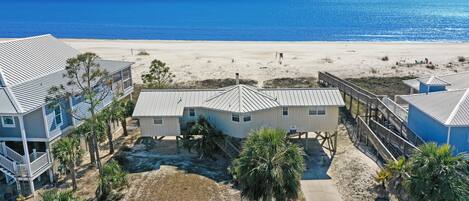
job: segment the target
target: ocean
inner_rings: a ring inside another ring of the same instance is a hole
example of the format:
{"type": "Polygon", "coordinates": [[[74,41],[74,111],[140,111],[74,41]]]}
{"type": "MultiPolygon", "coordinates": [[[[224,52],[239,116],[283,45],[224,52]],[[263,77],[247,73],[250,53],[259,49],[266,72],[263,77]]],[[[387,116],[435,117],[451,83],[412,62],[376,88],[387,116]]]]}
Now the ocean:
{"type": "Polygon", "coordinates": [[[24,37],[49,33],[62,38],[132,39],[191,40],[267,41],[469,41],[469,0],[1,0],[0,5],[0,37],[24,37]]]}

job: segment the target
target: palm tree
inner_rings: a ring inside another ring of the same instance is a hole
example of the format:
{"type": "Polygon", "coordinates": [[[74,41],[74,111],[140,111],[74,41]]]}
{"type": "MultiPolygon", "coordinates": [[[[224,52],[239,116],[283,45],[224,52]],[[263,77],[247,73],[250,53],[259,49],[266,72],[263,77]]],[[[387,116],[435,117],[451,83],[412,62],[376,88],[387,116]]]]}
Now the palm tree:
{"type": "Polygon", "coordinates": [[[109,154],[113,154],[114,153],[113,138],[111,130],[111,122],[113,119],[114,115],[111,109],[112,106],[102,110],[97,116],[97,122],[101,124],[104,128],[105,135],[107,136],[109,148],[109,154]]]}
{"type": "Polygon", "coordinates": [[[454,156],[450,145],[445,145],[439,146],[433,142],[422,146],[420,148],[409,160],[409,172],[410,178],[408,182],[408,190],[411,200],[416,200],[421,201],[425,200],[432,201],[467,201],[469,196],[469,165],[467,161],[465,161],[462,155],[458,155],[454,156]]]}
{"type": "Polygon", "coordinates": [[[390,173],[390,178],[387,180],[389,189],[392,193],[402,198],[402,200],[406,200],[407,196],[406,194],[405,184],[406,182],[409,178],[408,171],[408,167],[406,163],[406,159],[404,157],[400,157],[395,161],[391,161],[386,164],[384,171],[386,171],[390,173]]]}
{"type": "Polygon", "coordinates": [[[259,130],[252,131],[243,146],[243,150],[238,158],[234,160],[230,169],[235,180],[239,183],[242,192],[242,196],[251,200],[259,200],[270,201],[274,199],[278,201],[290,200],[294,200],[299,198],[301,194],[300,184],[300,180],[305,167],[303,156],[303,150],[294,144],[287,142],[286,137],[286,132],[280,130],[263,128],[259,130]]]}
{"type": "Polygon", "coordinates": [[[67,167],[68,171],[70,171],[72,179],[72,186],[73,190],[77,190],[76,177],[76,170],[75,172],[76,161],[80,158],[81,154],[81,151],[78,138],[77,138],[73,136],[71,137],[66,137],[61,139],[57,142],[54,145],[53,150],[52,150],[55,157],[57,159],[63,164],[67,167]]]}
{"type": "Polygon", "coordinates": [[[98,197],[103,198],[104,198],[109,195],[109,194],[112,190],[117,189],[124,187],[128,185],[127,174],[116,161],[112,160],[111,159],[103,168],[103,173],[100,177],[100,187],[98,193],[98,197]]]}
{"type": "Polygon", "coordinates": [[[190,135],[195,136],[202,136],[199,138],[195,139],[195,144],[194,142],[193,146],[199,154],[200,158],[207,157],[211,158],[215,150],[217,149],[216,140],[222,138],[222,137],[218,131],[202,116],[200,116],[195,124],[191,127],[189,131],[190,135]]]}

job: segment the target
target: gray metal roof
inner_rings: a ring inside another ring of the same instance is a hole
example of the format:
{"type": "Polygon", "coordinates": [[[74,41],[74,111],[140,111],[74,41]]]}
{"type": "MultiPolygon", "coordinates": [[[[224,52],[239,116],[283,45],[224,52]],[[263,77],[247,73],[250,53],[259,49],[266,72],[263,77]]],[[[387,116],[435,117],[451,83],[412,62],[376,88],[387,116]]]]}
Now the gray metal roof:
{"type": "Polygon", "coordinates": [[[64,69],[67,59],[75,56],[80,53],[73,48],[62,42],[50,35],[43,35],[41,36],[12,40],[0,43],[0,68],[2,71],[7,85],[15,85],[43,76],[45,76],[53,72],[56,72],[64,69]]]}
{"type": "Polygon", "coordinates": [[[256,111],[275,107],[288,106],[343,106],[345,105],[340,93],[337,89],[258,89],[244,85],[236,85],[234,86],[211,90],[143,90],[140,94],[133,115],[135,117],[168,116],[182,116],[185,107],[199,107],[230,112],[243,113],[256,111]]]}
{"type": "MultiPolygon", "coordinates": [[[[6,81],[6,86],[11,92],[10,100],[13,100],[19,106],[17,113],[25,113],[40,107],[44,104],[49,90],[52,86],[65,85],[69,79],[63,77],[67,59],[75,56],[80,53],[71,47],[50,35],[40,36],[9,41],[0,43],[0,66],[1,72],[6,81]]],[[[102,68],[106,70],[111,74],[131,65],[131,62],[104,60],[100,59],[95,62],[102,68]]],[[[0,107],[0,113],[4,113],[8,112],[7,108],[0,107]]]]}
{"type": "Polygon", "coordinates": [[[447,90],[456,90],[465,89],[469,88],[469,71],[465,71],[467,72],[463,72],[445,75],[432,76],[423,77],[415,79],[405,80],[403,81],[406,85],[410,87],[418,90],[419,88],[420,83],[419,79],[425,83],[429,81],[436,82],[440,82],[440,84],[448,83],[446,85],[447,90]],[[430,80],[431,77],[434,77],[438,79],[436,79],[430,80]]]}
{"type": "Polygon", "coordinates": [[[238,113],[243,113],[266,109],[276,107],[280,105],[275,97],[270,96],[267,94],[261,92],[255,88],[251,86],[243,85],[237,85],[227,88],[213,96],[207,99],[204,104],[205,107],[217,110],[220,110],[238,113]]]}
{"type": "Polygon", "coordinates": [[[413,95],[401,96],[401,98],[407,102],[441,123],[448,126],[469,126],[469,89],[465,90],[445,91],[426,94],[419,94],[413,95]]]}
{"type": "Polygon", "coordinates": [[[426,84],[427,85],[433,85],[446,86],[450,85],[447,81],[443,80],[443,79],[436,76],[432,76],[430,77],[422,78],[418,78],[418,81],[426,84]]]}

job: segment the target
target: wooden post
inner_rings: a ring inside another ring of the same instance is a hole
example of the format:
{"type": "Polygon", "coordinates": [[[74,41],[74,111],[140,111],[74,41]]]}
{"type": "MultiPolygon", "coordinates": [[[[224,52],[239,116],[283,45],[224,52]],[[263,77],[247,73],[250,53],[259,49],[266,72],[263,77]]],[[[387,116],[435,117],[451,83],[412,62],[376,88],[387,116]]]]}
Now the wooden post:
{"type": "Polygon", "coordinates": [[[360,100],[358,96],[357,101],[357,112],[356,117],[358,117],[360,113],[360,100]]]}
{"type": "Polygon", "coordinates": [[[305,149],[307,152],[308,148],[308,143],[309,139],[308,136],[308,132],[306,132],[305,145],[305,149]]]}
{"type": "Polygon", "coordinates": [[[349,97],[350,95],[349,106],[349,111],[352,115],[352,107],[353,101],[353,97],[350,93],[349,97]]]}
{"type": "Polygon", "coordinates": [[[179,146],[179,136],[176,136],[176,141],[177,151],[178,155],[180,153],[179,146]]]}

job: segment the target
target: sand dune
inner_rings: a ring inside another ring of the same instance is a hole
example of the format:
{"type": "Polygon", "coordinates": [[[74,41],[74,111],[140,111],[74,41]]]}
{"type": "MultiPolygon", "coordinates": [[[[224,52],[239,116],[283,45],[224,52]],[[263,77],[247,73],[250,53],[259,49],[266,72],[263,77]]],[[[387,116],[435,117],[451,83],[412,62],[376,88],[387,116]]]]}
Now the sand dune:
{"type": "Polygon", "coordinates": [[[198,80],[212,78],[224,78],[233,77],[235,72],[240,72],[242,78],[255,79],[261,83],[265,80],[274,78],[285,77],[316,76],[318,71],[329,71],[344,77],[380,76],[423,75],[469,70],[469,63],[461,63],[456,60],[459,55],[469,57],[469,43],[424,43],[402,42],[267,42],[175,41],[127,40],[64,39],[65,42],[82,51],[92,51],[107,59],[115,59],[136,62],[133,66],[133,73],[135,81],[139,84],[141,73],[147,70],[151,60],[159,59],[167,63],[176,75],[176,81],[198,80]],[[427,58],[437,67],[433,70],[426,67],[428,65],[409,65],[403,64],[396,67],[396,62],[405,63],[412,63],[423,60],[427,58]],[[276,52],[283,52],[284,59],[281,65],[276,57],[276,52]],[[143,50],[148,51],[149,56],[142,56],[136,55],[143,50]],[[385,56],[389,57],[388,62],[381,59],[385,56]],[[453,63],[452,67],[447,67],[448,63],[453,63]]]}

